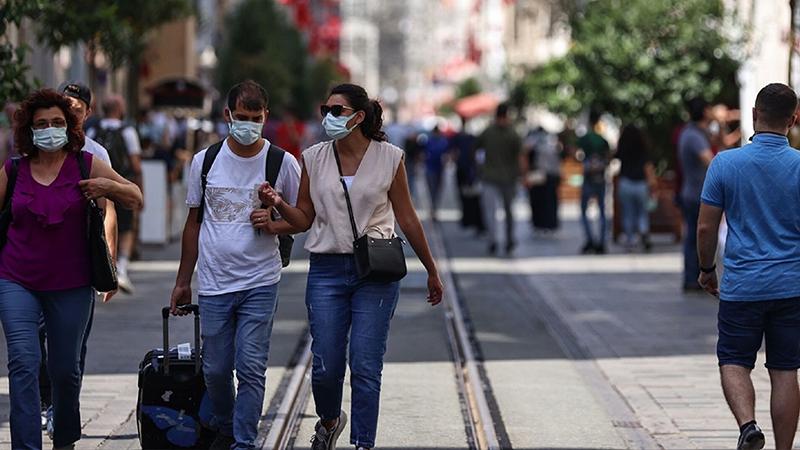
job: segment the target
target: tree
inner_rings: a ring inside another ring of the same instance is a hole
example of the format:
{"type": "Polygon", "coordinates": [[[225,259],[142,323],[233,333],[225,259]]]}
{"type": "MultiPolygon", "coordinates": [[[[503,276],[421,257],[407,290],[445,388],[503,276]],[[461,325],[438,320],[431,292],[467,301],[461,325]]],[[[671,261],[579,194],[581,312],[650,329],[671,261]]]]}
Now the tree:
{"type": "Polygon", "coordinates": [[[567,116],[574,116],[587,109],[593,108],[610,113],[626,123],[634,123],[644,128],[664,157],[670,146],[670,132],[681,119],[686,99],[697,96],[738,105],[738,88],[736,77],[739,63],[734,56],[734,43],[725,38],[724,27],[729,25],[722,2],[709,0],[594,0],[573,12],[571,20],[573,44],[566,56],[555,60],[531,72],[524,81],[524,89],[530,101],[567,116]]]}
{"type": "Polygon", "coordinates": [[[471,77],[462,81],[457,87],[455,97],[457,99],[459,99],[470,96],[475,95],[481,92],[482,88],[480,83],[475,77],[471,77]]]}
{"type": "Polygon", "coordinates": [[[314,101],[322,97],[336,75],[336,69],[332,62],[324,60],[316,61],[310,57],[302,36],[285,15],[272,1],[245,0],[227,17],[223,42],[219,55],[216,82],[220,92],[226,92],[233,85],[245,79],[252,79],[266,88],[270,97],[270,109],[278,113],[290,111],[300,118],[310,117],[314,101]]]}
{"type": "Polygon", "coordinates": [[[0,3],[0,50],[0,92],[0,106],[9,101],[19,101],[27,95],[30,90],[39,85],[38,81],[31,82],[27,75],[28,67],[24,62],[27,49],[25,45],[14,46],[7,38],[10,27],[19,27],[24,19],[39,16],[45,5],[45,0],[6,0],[0,3]]]}
{"type": "Polygon", "coordinates": [[[38,38],[54,49],[79,43],[85,43],[88,51],[89,71],[89,84],[94,90],[96,78],[95,56],[100,49],[109,57],[112,68],[128,67],[127,97],[131,115],[135,114],[138,104],[138,82],[141,57],[147,46],[152,31],[164,24],[192,13],[192,2],[188,0],[163,0],[138,2],[119,0],[69,0],[69,6],[62,0],[52,0],[47,2],[38,20],[39,28],[38,38]]]}

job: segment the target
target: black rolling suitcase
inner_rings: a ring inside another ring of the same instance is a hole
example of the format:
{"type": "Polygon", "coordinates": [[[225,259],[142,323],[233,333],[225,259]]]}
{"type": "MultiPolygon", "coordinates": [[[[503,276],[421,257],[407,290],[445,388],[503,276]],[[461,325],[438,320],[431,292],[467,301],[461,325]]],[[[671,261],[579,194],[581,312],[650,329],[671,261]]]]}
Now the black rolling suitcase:
{"type": "Polygon", "coordinates": [[[214,436],[207,426],[211,418],[211,410],[203,376],[200,354],[199,307],[195,305],[187,305],[180,308],[194,313],[194,349],[184,344],[169,350],[166,359],[163,349],[169,349],[169,323],[170,308],[166,307],[162,309],[163,327],[163,348],[149,351],[144,357],[139,366],[138,384],[139,392],[136,413],[139,439],[142,449],[165,449],[208,448],[214,436]]]}

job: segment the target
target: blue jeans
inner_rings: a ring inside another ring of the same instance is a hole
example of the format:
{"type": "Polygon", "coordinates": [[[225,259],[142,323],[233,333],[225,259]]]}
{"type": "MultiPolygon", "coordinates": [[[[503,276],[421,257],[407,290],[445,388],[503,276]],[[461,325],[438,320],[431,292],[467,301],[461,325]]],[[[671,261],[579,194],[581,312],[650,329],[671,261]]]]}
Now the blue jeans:
{"type": "Polygon", "coordinates": [[[581,218],[587,243],[598,245],[604,245],[606,237],[605,193],[606,188],[605,183],[597,183],[585,181],[582,188],[581,197],[581,218]],[[593,235],[587,214],[588,204],[595,197],[599,208],[600,233],[598,239],[594,239],[593,235]]]}
{"type": "Polygon", "coordinates": [[[383,283],[360,280],[356,274],[355,261],[352,254],[311,254],[306,294],[306,302],[311,330],[313,359],[312,386],[317,415],[324,420],[332,420],[338,418],[340,414],[346,365],[346,352],[350,333],[349,356],[352,395],[351,416],[351,445],[374,447],[378,418],[382,370],[391,319],[394,313],[399,294],[399,282],[383,283]]]}
{"type": "Polygon", "coordinates": [[[236,442],[234,448],[255,448],[258,423],[262,411],[265,393],[266,373],[273,320],[277,305],[277,284],[237,292],[212,296],[199,296],[204,377],[214,416],[214,422],[220,433],[234,438],[236,442]],[[233,373],[235,368],[238,382],[238,392],[234,392],[233,373]]]}
{"type": "MultiPolygon", "coordinates": [[[[41,400],[43,406],[52,406],[51,396],[52,384],[47,373],[47,365],[46,361],[47,349],[46,345],[47,333],[43,315],[40,319],[40,328],[39,333],[41,354],[43,355],[39,380],[39,385],[41,400]]],[[[85,373],[86,354],[88,347],[88,342],[93,322],[94,312],[96,301],[96,296],[92,294],[91,303],[91,307],[86,329],[83,336],[80,358],[80,362],[81,380],[85,373]]]]}
{"type": "Polygon", "coordinates": [[[700,272],[698,255],[697,254],[697,224],[699,216],[700,203],[699,200],[689,200],[683,198],[681,204],[685,226],[686,235],[684,237],[683,249],[684,257],[684,276],[683,283],[684,287],[693,287],[698,286],[697,282],[700,272]]]}
{"type": "Polygon", "coordinates": [[[621,204],[623,229],[629,245],[633,243],[635,232],[645,236],[649,231],[649,213],[647,210],[647,204],[649,200],[649,189],[646,181],[642,180],[633,180],[620,176],[618,186],[618,198],[621,204]]]}
{"type": "Polygon", "coordinates": [[[7,344],[11,412],[10,416],[12,447],[16,449],[42,449],[39,383],[38,382],[41,359],[39,340],[39,322],[43,314],[48,337],[47,347],[48,371],[52,386],[54,436],[53,443],[55,447],[64,447],[80,439],[81,435],[80,403],[81,371],[80,364],[82,343],[91,308],[94,291],[90,286],[69,290],[43,292],[29,290],[12,281],[0,280],[0,315],[7,344]]]}

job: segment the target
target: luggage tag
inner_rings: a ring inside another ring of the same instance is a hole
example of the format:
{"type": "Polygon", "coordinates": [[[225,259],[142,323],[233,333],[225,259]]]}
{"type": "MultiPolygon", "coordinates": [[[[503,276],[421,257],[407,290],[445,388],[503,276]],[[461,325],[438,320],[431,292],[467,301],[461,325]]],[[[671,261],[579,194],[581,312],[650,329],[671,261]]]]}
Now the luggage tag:
{"type": "Polygon", "coordinates": [[[191,360],[192,351],[190,343],[182,343],[177,346],[178,354],[178,360],[191,360]]]}

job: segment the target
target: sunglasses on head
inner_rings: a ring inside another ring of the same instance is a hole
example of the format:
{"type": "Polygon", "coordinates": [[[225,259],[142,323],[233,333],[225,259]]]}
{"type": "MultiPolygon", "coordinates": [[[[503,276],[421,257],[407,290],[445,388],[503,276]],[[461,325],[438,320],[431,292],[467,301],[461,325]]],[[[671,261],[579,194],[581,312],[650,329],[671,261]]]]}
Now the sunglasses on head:
{"type": "Polygon", "coordinates": [[[345,109],[348,110],[355,111],[354,109],[347,106],[341,105],[340,104],[332,105],[330,106],[324,104],[320,106],[320,112],[323,117],[330,113],[333,117],[338,117],[342,114],[345,109]]]}

